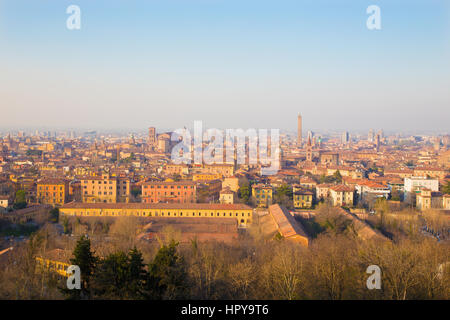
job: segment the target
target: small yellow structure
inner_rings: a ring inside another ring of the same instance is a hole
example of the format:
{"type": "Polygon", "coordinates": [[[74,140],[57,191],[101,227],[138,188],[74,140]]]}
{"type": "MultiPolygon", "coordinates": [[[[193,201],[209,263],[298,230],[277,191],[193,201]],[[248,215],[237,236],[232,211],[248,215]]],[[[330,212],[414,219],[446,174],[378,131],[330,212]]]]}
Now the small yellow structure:
{"type": "Polygon", "coordinates": [[[42,257],[36,257],[36,260],[38,268],[55,272],[64,277],[68,277],[67,268],[71,265],[66,262],[65,254],[64,250],[60,249],[55,249],[48,252],[42,257]]]}
{"type": "Polygon", "coordinates": [[[252,196],[255,202],[255,205],[259,207],[267,207],[272,204],[273,191],[271,186],[267,185],[260,184],[256,184],[252,186],[252,196]]]}
{"type": "Polygon", "coordinates": [[[311,208],[312,206],[313,196],[313,192],[309,190],[300,188],[298,188],[294,191],[293,195],[293,199],[294,207],[297,208],[311,208]]]}

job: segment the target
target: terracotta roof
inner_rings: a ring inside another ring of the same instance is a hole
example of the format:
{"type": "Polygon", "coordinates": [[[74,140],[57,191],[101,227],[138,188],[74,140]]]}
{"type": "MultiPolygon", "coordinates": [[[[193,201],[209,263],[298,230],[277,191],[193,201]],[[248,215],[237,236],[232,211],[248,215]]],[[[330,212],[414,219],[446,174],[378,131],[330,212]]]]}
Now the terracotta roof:
{"type": "Polygon", "coordinates": [[[311,195],[315,194],[311,191],[306,189],[300,189],[302,190],[297,190],[293,193],[296,195],[311,195]]]}
{"type": "Polygon", "coordinates": [[[73,202],[62,205],[61,209],[129,209],[180,209],[211,210],[253,210],[250,206],[243,204],[222,204],[216,203],[212,204],[204,203],[137,203],[88,203],[73,202]]]}
{"type": "Polygon", "coordinates": [[[354,189],[348,186],[344,185],[341,184],[341,185],[332,186],[330,189],[335,191],[338,192],[353,192],[354,190],[354,189]]]}
{"type": "Polygon", "coordinates": [[[231,194],[235,193],[229,188],[231,187],[226,186],[228,187],[223,188],[220,192],[220,194],[231,194]]]}
{"type": "Polygon", "coordinates": [[[406,173],[413,174],[414,170],[407,168],[393,168],[391,169],[385,169],[384,171],[385,173],[388,172],[392,174],[396,174],[398,173],[402,174],[406,173]]]}
{"type": "Polygon", "coordinates": [[[187,180],[183,181],[150,181],[142,183],[142,185],[195,185],[195,182],[187,180]]]}
{"type": "Polygon", "coordinates": [[[359,183],[359,185],[366,186],[372,188],[388,188],[388,187],[382,184],[374,182],[375,181],[365,181],[361,183],[359,183]]]}
{"type": "Polygon", "coordinates": [[[307,176],[305,177],[300,178],[300,184],[302,183],[306,183],[317,184],[315,180],[310,177],[307,176]]]}
{"type": "Polygon", "coordinates": [[[57,184],[57,185],[61,184],[65,184],[66,182],[66,180],[59,178],[45,178],[40,181],[37,182],[37,184],[45,185],[49,184],[53,185],[57,184]]]}
{"type": "Polygon", "coordinates": [[[68,252],[62,249],[57,248],[46,252],[42,257],[43,258],[51,260],[56,261],[67,263],[68,263],[71,256],[72,255],[71,252],[68,252]]]}
{"type": "Polygon", "coordinates": [[[325,183],[321,184],[316,185],[316,188],[329,188],[333,186],[333,184],[325,183]]]}
{"type": "Polygon", "coordinates": [[[269,211],[274,220],[277,225],[279,230],[283,237],[287,238],[292,236],[299,235],[305,238],[308,238],[307,234],[304,232],[303,228],[299,225],[288,211],[284,208],[277,204],[269,206],[269,211]]]}
{"type": "Polygon", "coordinates": [[[446,170],[442,168],[438,167],[424,166],[422,167],[417,167],[413,170],[418,171],[440,171],[445,172],[446,170]]]}
{"type": "Polygon", "coordinates": [[[259,184],[256,184],[252,185],[252,188],[255,189],[271,189],[273,188],[269,185],[259,184]]]}

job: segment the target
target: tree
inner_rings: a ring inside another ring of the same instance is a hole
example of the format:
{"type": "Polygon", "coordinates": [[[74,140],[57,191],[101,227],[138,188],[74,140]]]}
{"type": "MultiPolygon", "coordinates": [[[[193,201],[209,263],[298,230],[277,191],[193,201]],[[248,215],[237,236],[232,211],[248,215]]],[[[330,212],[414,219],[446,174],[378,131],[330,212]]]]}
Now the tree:
{"type": "Polygon", "coordinates": [[[336,177],[334,176],[336,175],[328,176],[327,176],[323,174],[324,175],[321,175],[319,179],[319,183],[323,184],[324,183],[333,183],[337,181],[336,177]]]}
{"type": "Polygon", "coordinates": [[[89,239],[83,235],[77,242],[76,246],[73,252],[74,258],[70,259],[71,264],[79,266],[81,273],[81,290],[73,290],[63,289],[62,291],[66,294],[72,299],[79,299],[90,298],[91,294],[91,281],[93,277],[97,263],[98,263],[98,259],[91,250],[91,243],[89,239]]]}
{"type": "Polygon", "coordinates": [[[141,252],[135,247],[127,254],[122,251],[109,254],[106,258],[100,259],[96,269],[92,283],[93,291],[96,298],[107,299],[138,299],[144,297],[143,287],[147,274],[143,261],[141,252]]]}
{"type": "Polygon", "coordinates": [[[278,242],[276,248],[279,250],[273,250],[272,257],[266,257],[264,264],[261,269],[261,276],[260,276],[263,286],[271,299],[277,299],[290,300],[299,299],[305,290],[302,290],[304,280],[302,275],[305,263],[302,256],[303,248],[299,246],[294,246],[284,242],[278,242]]]}
{"type": "Polygon", "coordinates": [[[393,188],[391,192],[391,200],[396,201],[401,201],[401,195],[399,190],[394,188],[393,188]]]}
{"type": "Polygon", "coordinates": [[[245,184],[241,186],[238,191],[239,195],[239,199],[240,198],[247,204],[250,198],[250,188],[249,184],[245,184]]]}
{"type": "Polygon", "coordinates": [[[333,178],[334,176],[336,182],[341,183],[342,181],[342,176],[339,170],[336,170],[333,175],[333,178]]]}
{"type": "Polygon", "coordinates": [[[389,207],[387,202],[385,198],[384,197],[380,197],[376,199],[374,207],[376,211],[376,213],[380,215],[380,227],[384,227],[383,226],[385,222],[385,214],[389,212],[389,207]]]}
{"type": "Polygon", "coordinates": [[[283,184],[283,185],[277,188],[276,190],[276,194],[281,196],[285,195],[290,198],[291,198],[293,194],[292,190],[290,186],[286,184],[283,184]]]}
{"type": "Polygon", "coordinates": [[[174,174],[172,177],[173,180],[176,181],[180,181],[181,179],[181,175],[179,174],[174,174]]]}
{"type": "Polygon", "coordinates": [[[129,248],[134,246],[136,240],[136,236],[138,232],[140,226],[138,217],[130,216],[124,216],[116,219],[114,223],[111,225],[109,233],[116,237],[120,240],[124,250],[128,250],[129,248]]]}
{"type": "Polygon", "coordinates": [[[146,282],[147,298],[152,299],[181,299],[187,297],[188,286],[186,281],[187,277],[186,265],[184,259],[177,252],[177,245],[179,244],[173,241],[168,245],[163,245],[159,250],[152,263],[148,267],[149,272],[146,282]]]}
{"type": "Polygon", "coordinates": [[[56,223],[58,223],[59,219],[59,210],[58,208],[55,208],[51,209],[49,213],[50,215],[50,221],[56,223]]]}
{"type": "Polygon", "coordinates": [[[444,185],[442,189],[443,193],[448,194],[450,194],[450,182],[449,180],[445,186],[444,185]]]}
{"type": "Polygon", "coordinates": [[[134,198],[138,198],[142,193],[142,191],[140,187],[133,186],[131,189],[131,193],[134,198]]]}
{"type": "Polygon", "coordinates": [[[286,184],[284,184],[276,189],[275,195],[274,197],[275,203],[281,204],[282,205],[288,208],[292,208],[293,206],[293,202],[292,197],[293,199],[293,194],[292,190],[290,186],[286,184]]]}
{"type": "Polygon", "coordinates": [[[250,292],[251,288],[255,281],[257,276],[255,272],[256,266],[248,257],[244,260],[240,261],[235,264],[229,264],[229,276],[232,287],[233,292],[233,296],[239,299],[247,299],[250,292]]]}
{"type": "Polygon", "coordinates": [[[99,261],[92,283],[94,294],[102,298],[115,299],[124,299],[127,293],[126,289],[128,274],[128,266],[127,255],[123,252],[119,252],[110,254],[105,258],[99,261]]]}
{"type": "Polygon", "coordinates": [[[352,233],[352,222],[349,218],[345,216],[337,209],[326,204],[321,204],[318,208],[317,213],[314,219],[320,226],[311,226],[315,229],[320,232],[324,232],[328,234],[335,234],[333,235],[352,233]]]}
{"type": "Polygon", "coordinates": [[[26,194],[24,190],[17,190],[13,207],[17,210],[18,209],[22,209],[26,207],[27,205],[26,198],[26,194]]]}
{"type": "Polygon", "coordinates": [[[408,167],[410,167],[414,166],[414,162],[411,160],[408,161],[404,164],[408,167]]]}
{"type": "Polygon", "coordinates": [[[69,221],[67,217],[64,217],[62,222],[63,228],[63,233],[65,234],[69,234],[70,230],[70,228],[69,221]]]}
{"type": "Polygon", "coordinates": [[[128,268],[129,276],[127,286],[128,290],[128,294],[130,298],[138,298],[143,296],[144,284],[147,277],[147,271],[145,270],[145,266],[143,262],[142,254],[135,246],[128,254],[128,268]]]}
{"type": "Polygon", "coordinates": [[[29,156],[40,156],[42,155],[42,151],[41,150],[37,150],[29,149],[26,151],[26,155],[29,156]]]}

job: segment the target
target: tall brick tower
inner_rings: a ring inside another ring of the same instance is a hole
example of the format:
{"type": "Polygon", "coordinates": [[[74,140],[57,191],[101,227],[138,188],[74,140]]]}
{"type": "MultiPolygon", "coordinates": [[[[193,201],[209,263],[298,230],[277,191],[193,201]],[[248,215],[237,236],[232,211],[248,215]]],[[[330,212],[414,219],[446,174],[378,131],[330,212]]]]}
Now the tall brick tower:
{"type": "Polygon", "coordinates": [[[298,118],[298,126],[297,131],[298,129],[297,136],[297,144],[300,146],[302,143],[302,117],[299,113],[298,118]]]}
{"type": "Polygon", "coordinates": [[[148,146],[152,149],[156,148],[157,143],[156,136],[156,131],[155,127],[150,127],[149,130],[148,142],[148,146]]]}

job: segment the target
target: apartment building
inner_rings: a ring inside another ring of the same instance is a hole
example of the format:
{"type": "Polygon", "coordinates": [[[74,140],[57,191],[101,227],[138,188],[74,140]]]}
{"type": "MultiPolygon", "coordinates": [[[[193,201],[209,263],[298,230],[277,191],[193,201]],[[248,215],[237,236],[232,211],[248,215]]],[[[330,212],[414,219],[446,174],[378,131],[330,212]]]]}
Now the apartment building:
{"type": "Polygon", "coordinates": [[[58,205],[62,205],[69,201],[69,181],[63,179],[51,178],[47,178],[37,182],[36,197],[38,202],[43,204],[58,205]]]}
{"type": "Polygon", "coordinates": [[[231,204],[235,203],[237,198],[236,195],[236,193],[232,191],[229,187],[226,187],[220,191],[220,200],[219,198],[220,203],[231,204]]]}
{"type": "Polygon", "coordinates": [[[293,196],[293,203],[295,208],[311,208],[312,206],[314,193],[310,190],[305,188],[300,188],[298,187],[294,189],[293,196]]]}
{"type": "Polygon", "coordinates": [[[450,194],[443,194],[439,192],[435,192],[429,189],[423,188],[417,193],[416,198],[416,206],[419,210],[434,209],[441,209],[450,210],[450,194]]]}
{"type": "Polygon", "coordinates": [[[158,203],[160,202],[165,203],[195,203],[197,198],[197,188],[195,183],[191,181],[151,181],[142,184],[142,192],[141,197],[143,203],[158,203]]]}
{"type": "Polygon", "coordinates": [[[358,194],[359,200],[363,200],[368,199],[372,197],[384,197],[388,199],[391,191],[389,187],[388,186],[374,181],[367,180],[356,184],[355,187],[358,194]]]}
{"type": "Polygon", "coordinates": [[[81,179],[81,183],[82,201],[85,203],[112,203],[123,202],[128,203],[130,198],[130,181],[126,178],[112,177],[108,174],[103,174],[102,176],[94,177],[85,177],[81,179]]]}
{"type": "Polygon", "coordinates": [[[354,188],[351,187],[346,185],[335,185],[330,188],[330,197],[334,206],[353,206],[354,202],[354,188]]]}
{"type": "Polygon", "coordinates": [[[448,171],[442,168],[436,167],[427,166],[424,166],[420,167],[416,167],[414,170],[414,176],[428,177],[438,179],[444,179],[449,173],[448,171]]]}
{"type": "Polygon", "coordinates": [[[421,176],[419,177],[404,178],[404,190],[407,196],[418,192],[422,189],[428,189],[432,191],[433,192],[438,192],[439,190],[439,180],[437,179],[432,179],[421,176]]]}
{"type": "Polygon", "coordinates": [[[256,184],[252,186],[252,196],[256,206],[261,207],[267,207],[272,204],[273,195],[273,191],[271,186],[269,185],[260,184],[256,184]]]}

